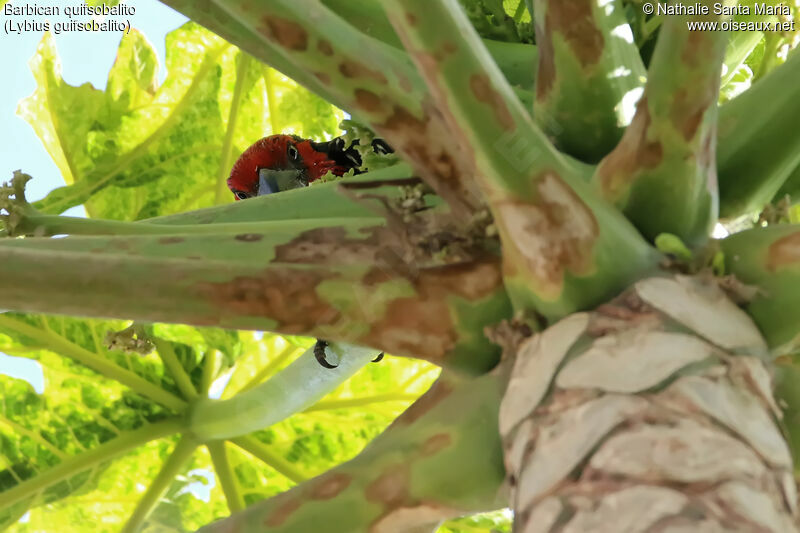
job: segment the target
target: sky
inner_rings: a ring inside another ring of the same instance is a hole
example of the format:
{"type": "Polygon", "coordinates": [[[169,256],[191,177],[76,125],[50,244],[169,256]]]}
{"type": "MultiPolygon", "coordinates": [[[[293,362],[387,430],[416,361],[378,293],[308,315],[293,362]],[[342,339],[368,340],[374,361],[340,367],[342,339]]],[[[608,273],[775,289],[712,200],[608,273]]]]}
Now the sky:
{"type": "MultiPolygon", "coordinates": [[[[15,115],[18,102],[34,92],[35,81],[28,67],[28,61],[34,54],[43,34],[42,30],[10,34],[5,31],[8,17],[0,10],[0,72],[4,73],[0,88],[0,182],[11,180],[13,170],[21,169],[35,178],[26,187],[28,200],[40,200],[51,190],[64,184],[60,172],[27,122],[15,115]]],[[[62,66],[62,74],[65,81],[73,86],[89,82],[97,89],[104,89],[108,73],[114,61],[121,36],[119,32],[63,32],[54,36],[62,66]]],[[[134,8],[136,13],[129,17],[131,26],[141,31],[156,48],[161,66],[160,81],[166,77],[165,59],[165,34],[186,22],[187,18],[155,0],[127,0],[126,4],[134,8]]],[[[41,367],[34,361],[0,353],[0,373],[29,381],[37,392],[42,392],[45,385],[41,367]]],[[[49,19],[51,23],[70,20],[63,17],[10,17],[13,22],[20,22],[26,19],[40,24],[49,19]]],[[[77,1],[50,0],[34,2],[40,6],[56,6],[77,5],[77,1]]],[[[84,216],[83,207],[77,207],[65,212],[69,215],[84,216]]],[[[12,0],[6,3],[21,6],[26,3],[12,0]]],[[[88,17],[74,19],[85,21],[88,17]]]]}

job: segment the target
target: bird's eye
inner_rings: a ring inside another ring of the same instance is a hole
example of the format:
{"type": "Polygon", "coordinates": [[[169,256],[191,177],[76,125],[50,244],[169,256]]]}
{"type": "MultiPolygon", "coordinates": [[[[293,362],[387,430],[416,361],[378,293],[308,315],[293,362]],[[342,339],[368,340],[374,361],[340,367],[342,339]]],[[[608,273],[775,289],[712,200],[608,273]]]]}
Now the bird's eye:
{"type": "Polygon", "coordinates": [[[235,195],[238,199],[243,200],[248,199],[250,196],[246,193],[242,191],[237,191],[236,190],[235,195]]]}
{"type": "Polygon", "coordinates": [[[298,151],[296,147],[292,144],[288,144],[287,149],[287,154],[290,161],[295,162],[299,162],[300,160],[300,156],[298,151]]]}

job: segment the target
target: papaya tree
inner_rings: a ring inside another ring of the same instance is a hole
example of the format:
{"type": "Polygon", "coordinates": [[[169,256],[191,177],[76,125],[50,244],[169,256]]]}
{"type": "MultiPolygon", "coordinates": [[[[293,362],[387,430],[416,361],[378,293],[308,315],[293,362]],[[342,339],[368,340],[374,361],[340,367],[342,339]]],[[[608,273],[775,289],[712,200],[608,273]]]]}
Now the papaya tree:
{"type": "Polygon", "coordinates": [[[755,3],[726,1],[724,13],[706,0],[707,14],[647,16],[643,2],[564,0],[271,0],[164,1],[194,21],[171,35],[170,78],[159,88],[146,40],[137,34],[124,38],[105,91],[64,85],[48,36],[31,64],[39,87],[22,106],[68,183],[39,202],[27,202],[24,187],[30,176],[18,171],[0,195],[5,236],[0,245],[0,305],[4,352],[55,353],[62,401],[56,409],[17,382],[6,381],[0,522],[24,530],[18,518],[41,505],[70,510],[75,521],[111,479],[128,478],[130,502],[108,519],[110,531],[169,530],[306,532],[485,531],[506,529],[512,516],[514,531],[796,531],[797,493],[793,455],[799,450],[800,228],[791,196],[800,188],[800,132],[798,128],[800,65],[792,10],[770,2],[770,14],[745,14],[755,3]],[[380,135],[396,150],[397,158],[368,158],[370,172],[233,204],[224,183],[236,153],[266,132],[294,130],[319,138],[334,134],[339,110],[349,113],[348,136],[380,135]],[[280,448],[280,433],[299,432],[309,413],[350,407],[343,419],[311,428],[307,444],[329,460],[302,469],[302,450],[280,448]],[[211,464],[223,497],[215,507],[186,503],[187,478],[199,461],[211,464]],[[337,369],[320,368],[302,336],[328,339],[337,369]],[[732,21],[773,23],[771,32],[699,31],[695,24],[723,25],[732,21]],[[359,425],[368,408],[394,401],[381,419],[359,425]],[[327,450],[352,431],[362,431],[343,453],[327,450]],[[90,218],[61,217],[63,210],[84,203],[90,218]],[[231,380],[220,398],[209,392],[222,375],[231,380]],[[368,364],[380,350],[394,356],[377,365],[368,364]],[[273,331],[259,340],[234,331],[273,331]]]}

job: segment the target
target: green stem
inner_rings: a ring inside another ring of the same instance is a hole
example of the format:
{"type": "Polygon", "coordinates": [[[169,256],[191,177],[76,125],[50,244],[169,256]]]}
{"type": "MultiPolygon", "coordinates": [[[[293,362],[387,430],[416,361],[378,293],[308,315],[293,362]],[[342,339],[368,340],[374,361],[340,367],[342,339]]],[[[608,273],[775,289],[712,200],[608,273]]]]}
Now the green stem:
{"type": "Polygon", "coordinates": [[[30,313],[61,314],[268,331],[308,336],[372,347],[402,357],[426,358],[440,366],[457,367],[471,373],[484,371],[494,366],[499,349],[484,336],[473,334],[507,316],[510,310],[501,277],[499,257],[489,256],[456,264],[434,264],[416,267],[412,276],[401,268],[405,249],[397,233],[371,220],[313,227],[300,223],[283,231],[195,235],[8,239],[0,243],[0,308],[30,313]],[[407,337],[394,317],[399,313],[426,316],[426,335],[407,337]],[[317,253],[320,247],[333,253],[317,253]]]}
{"type": "Polygon", "coordinates": [[[268,220],[256,222],[240,222],[209,224],[166,225],[74,217],[49,215],[32,215],[24,218],[17,227],[14,234],[33,235],[44,237],[58,235],[197,235],[216,233],[252,233],[264,231],[276,232],[286,228],[315,228],[327,224],[347,223],[358,219],[354,217],[342,218],[307,218],[303,220],[268,220]]]}
{"type": "Polygon", "coordinates": [[[263,78],[264,79],[267,97],[271,134],[277,134],[281,133],[281,126],[278,118],[280,112],[278,108],[278,103],[274,88],[273,77],[274,75],[272,67],[265,67],[263,78]]]}
{"type": "Polygon", "coordinates": [[[707,15],[667,17],[660,31],[648,72],[644,94],[638,102],[634,118],[617,147],[601,162],[593,179],[597,189],[611,202],[615,203],[651,242],[659,233],[673,233],[691,246],[698,245],[706,240],[717,218],[718,199],[714,157],[717,134],[717,108],[721,69],[728,37],[725,32],[690,31],[688,22],[722,22],[727,17],[713,14],[710,0],[704,0],[703,4],[712,14],[707,15]]]}
{"type": "Polygon", "coordinates": [[[178,359],[170,342],[153,336],[152,340],[161,359],[163,364],[170,374],[184,397],[189,402],[198,396],[197,392],[189,376],[178,359]]]}
{"type": "Polygon", "coordinates": [[[662,25],[664,18],[663,16],[658,15],[644,22],[643,27],[643,42],[648,40],[653,33],[662,25]]]}
{"type": "Polygon", "coordinates": [[[218,369],[221,356],[221,352],[215,349],[213,349],[206,353],[203,362],[200,390],[203,398],[207,397],[211,386],[216,376],[217,369],[218,369]]]}
{"type": "Polygon", "coordinates": [[[376,356],[375,350],[343,344],[331,344],[327,350],[339,354],[339,366],[334,369],[322,368],[313,356],[313,347],[286,368],[264,383],[230,398],[222,400],[204,399],[193,405],[189,419],[192,433],[199,439],[204,441],[241,436],[270,426],[308,408],[349,378],[376,356]]]}
{"type": "Polygon", "coordinates": [[[759,211],[771,200],[800,164],[800,131],[797,127],[797,117],[800,113],[800,99],[786,87],[797,87],[800,82],[800,54],[792,53],[786,62],[775,69],[745,92],[719,108],[719,145],[717,156],[720,196],[720,212],[723,217],[730,218],[759,211]],[[758,113],[753,113],[753,109],[758,109],[758,113]]]}
{"type": "Polygon", "coordinates": [[[236,73],[236,79],[230,107],[218,173],[215,200],[216,205],[224,203],[226,199],[230,202],[231,194],[227,186],[227,179],[230,173],[232,162],[233,138],[236,128],[240,109],[243,103],[247,76],[252,59],[250,55],[244,52],[239,52],[236,73]]]}
{"type": "Polygon", "coordinates": [[[231,442],[243,450],[252,455],[277,472],[296,484],[301,483],[307,479],[297,468],[279,455],[274,453],[268,446],[251,435],[233,438],[231,442]]]}
{"type": "Polygon", "coordinates": [[[87,350],[51,332],[47,332],[20,321],[14,319],[6,315],[0,314],[0,327],[15,331],[32,339],[46,346],[48,350],[70,358],[90,368],[107,378],[121,383],[142,396],[180,413],[186,409],[187,403],[173,394],[127,370],[121,368],[108,359],[87,350]]]}
{"type": "Polygon", "coordinates": [[[451,142],[463,137],[471,145],[463,147],[466,153],[475,153],[475,161],[486,161],[482,169],[472,168],[473,174],[482,171],[498,181],[497,186],[514,191],[530,189],[531,176],[549,167],[560,169],[569,165],[543,133],[531,123],[530,116],[518,99],[456,2],[448,0],[392,0],[386,3],[387,14],[408,50],[436,50],[452,47],[453,51],[442,55],[433,68],[426,64],[427,55],[416,53],[412,55],[436,99],[436,104],[452,118],[451,128],[457,128],[451,142]],[[515,131],[526,138],[526,149],[536,152],[534,160],[522,165],[507,152],[506,142],[518,141],[508,133],[515,131]],[[427,14],[412,24],[405,15],[408,11],[416,11],[427,14]]]}
{"type": "Polygon", "coordinates": [[[0,494],[0,510],[6,509],[19,502],[41,493],[46,489],[73,476],[86,470],[100,465],[149,442],[177,433],[184,428],[184,421],[179,418],[173,418],[145,426],[139,429],[125,433],[86,452],[70,457],[57,465],[27,480],[0,494]]]}
{"type": "MultiPolygon", "coordinates": [[[[305,188],[285,191],[280,194],[265,195],[242,202],[144,220],[136,224],[173,225],[188,225],[197,224],[208,225],[222,223],[253,222],[288,220],[299,220],[313,218],[380,218],[363,204],[346,197],[340,190],[340,182],[334,181],[305,188]],[[311,204],[315,209],[308,209],[311,204]]],[[[411,167],[403,162],[377,171],[373,171],[348,179],[348,183],[377,182],[407,178],[413,175],[411,167]]],[[[374,189],[390,199],[400,196],[398,187],[387,186],[374,189]]]]}
{"type": "Polygon", "coordinates": [[[230,513],[234,513],[244,509],[245,505],[241,492],[230,464],[226,442],[222,441],[208,443],[206,445],[209,451],[215,471],[227,503],[230,513]]]}
{"type": "Polygon", "coordinates": [[[181,472],[198,446],[193,439],[184,435],[178,442],[156,477],[142,496],[132,514],[122,529],[122,533],[137,533],[145,521],[174,481],[176,476],[181,472]]]}
{"type": "Polygon", "coordinates": [[[387,394],[364,397],[333,400],[323,400],[308,408],[303,413],[307,413],[326,410],[359,408],[368,406],[375,403],[392,402],[412,402],[417,399],[419,395],[412,394],[392,393],[387,394]]]}

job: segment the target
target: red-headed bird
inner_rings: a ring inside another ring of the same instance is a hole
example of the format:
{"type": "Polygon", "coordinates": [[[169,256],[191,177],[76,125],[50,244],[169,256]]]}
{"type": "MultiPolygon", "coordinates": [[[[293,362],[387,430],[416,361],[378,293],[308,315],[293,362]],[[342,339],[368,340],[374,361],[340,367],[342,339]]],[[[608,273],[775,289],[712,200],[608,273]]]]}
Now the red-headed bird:
{"type": "MultiPolygon", "coordinates": [[[[358,152],[354,147],[360,143],[356,139],[346,148],[344,138],[338,137],[326,142],[317,142],[291,135],[279,134],[262,138],[244,151],[233,166],[227,184],[237,201],[306,186],[330,172],[337,176],[342,176],[353,168],[356,173],[361,173],[362,160],[358,152]]],[[[318,339],[313,351],[316,359],[323,367],[332,368],[338,366],[328,362],[324,354],[329,342],[318,339]]],[[[373,151],[379,154],[393,153],[393,149],[381,139],[374,139],[371,144],[373,151]]],[[[380,361],[383,355],[382,351],[374,361],[380,361]]]]}
{"type": "MultiPolygon", "coordinates": [[[[359,141],[355,140],[346,148],[344,138],[338,137],[326,142],[317,142],[291,135],[279,134],[262,138],[244,151],[234,165],[227,183],[237,201],[254,197],[306,186],[330,172],[340,177],[353,168],[359,174],[362,163],[360,155],[354,147],[359,141]]],[[[373,139],[372,149],[378,154],[394,152],[382,139],[373,139]]]]}

